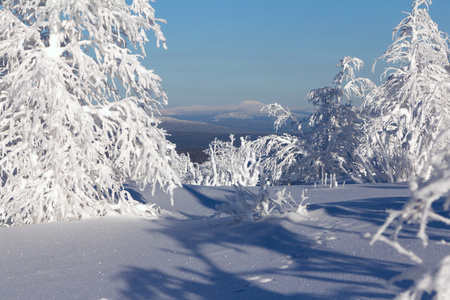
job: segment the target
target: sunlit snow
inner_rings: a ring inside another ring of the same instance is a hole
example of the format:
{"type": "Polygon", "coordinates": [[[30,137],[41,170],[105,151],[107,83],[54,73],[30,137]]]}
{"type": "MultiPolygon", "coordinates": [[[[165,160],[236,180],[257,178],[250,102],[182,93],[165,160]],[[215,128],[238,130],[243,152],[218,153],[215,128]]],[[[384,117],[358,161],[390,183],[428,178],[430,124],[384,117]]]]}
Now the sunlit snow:
{"type": "MultiPolygon", "coordinates": [[[[152,198],[149,190],[143,193],[133,192],[135,197],[156,202],[167,209],[168,213],[158,220],[123,217],[108,217],[70,222],[58,222],[0,229],[0,278],[2,299],[390,299],[412,283],[408,281],[389,284],[389,280],[410,268],[414,263],[389,246],[379,242],[370,247],[366,233],[374,234],[387,216],[386,209],[399,209],[411,195],[407,184],[373,184],[347,185],[336,188],[308,188],[309,205],[306,216],[292,212],[285,215],[275,215],[253,223],[236,224],[227,216],[213,217],[217,212],[215,208],[235,192],[232,187],[214,187],[186,186],[175,191],[175,207],[170,206],[167,195],[160,191],[152,198]]],[[[449,248],[440,241],[450,239],[449,231],[432,224],[429,232],[430,244],[426,249],[415,236],[414,227],[410,227],[400,236],[400,242],[425,259],[428,264],[437,262],[449,253],[449,248]]],[[[302,186],[286,187],[296,200],[301,199],[302,186]]],[[[271,192],[282,187],[271,187],[271,192]]]]}

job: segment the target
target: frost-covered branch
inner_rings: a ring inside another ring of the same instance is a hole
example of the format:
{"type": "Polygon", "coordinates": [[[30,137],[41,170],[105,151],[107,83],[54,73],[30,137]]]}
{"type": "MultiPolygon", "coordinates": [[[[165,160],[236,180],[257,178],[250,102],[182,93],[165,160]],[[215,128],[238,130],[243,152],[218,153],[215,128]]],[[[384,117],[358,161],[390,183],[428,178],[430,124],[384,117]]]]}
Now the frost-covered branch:
{"type": "Polygon", "coordinates": [[[292,120],[291,121],[290,125],[296,127],[299,132],[301,129],[301,124],[297,119],[291,112],[289,108],[281,106],[281,105],[277,103],[272,103],[274,104],[268,104],[261,108],[261,113],[266,113],[270,116],[276,117],[276,121],[275,119],[274,124],[275,131],[279,131],[278,130],[281,126],[285,125],[288,120],[292,120]]]}

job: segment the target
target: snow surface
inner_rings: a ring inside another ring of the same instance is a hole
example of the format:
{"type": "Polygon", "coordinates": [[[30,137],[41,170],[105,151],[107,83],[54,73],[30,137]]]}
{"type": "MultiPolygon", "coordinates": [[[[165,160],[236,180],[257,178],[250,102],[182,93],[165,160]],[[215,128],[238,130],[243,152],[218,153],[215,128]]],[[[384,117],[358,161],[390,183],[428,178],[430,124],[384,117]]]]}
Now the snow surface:
{"type": "MultiPolygon", "coordinates": [[[[175,207],[170,206],[169,197],[161,192],[151,198],[150,191],[134,192],[134,196],[157,203],[170,212],[158,220],[124,217],[109,217],[68,222],[49,223],[0,229],[0,298],[5,299],[390,299],[409,286],[411,282],[388,284],[389,280],[412,266],[412,262],[389,246],[379,242],[370,247],[366,233],[375,233],[387,216],[386,209],[400,209],[411,194],[406,184],[375,184],[347,185],[331,189],[308,187],[309,215],[305,217],[293,213],[268,217],[255,223],[234,224],[228,216],[212,217],[216,212],[215,205],[221,203],[234,193],[233,187],[184,186],[175,191],[175,207]]],[[[424,249],[410,226],[399,237],[400,242],[430,263],[438,262],[449,253],[449,247],[438,242],[450,239],[448,230],[430,224],[430,245],[424,249]]],[[[302,186],[286,187],[297,201],[301,199],[302,186]]],[[[270,187],[275,191],[282,187],[270,187]]]]}

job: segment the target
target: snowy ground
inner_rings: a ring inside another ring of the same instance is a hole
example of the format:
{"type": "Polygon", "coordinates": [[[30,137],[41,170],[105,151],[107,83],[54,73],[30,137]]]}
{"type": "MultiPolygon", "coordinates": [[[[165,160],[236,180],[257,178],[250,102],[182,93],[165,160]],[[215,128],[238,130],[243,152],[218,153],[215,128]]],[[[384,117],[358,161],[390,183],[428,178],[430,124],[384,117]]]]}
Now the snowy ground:
{"type": "MultiPolygon", "coordinates": [[[[170,207],[168,197],[160,192],[152,199],[145,191],[142,196],[170,210],[173,214],[157,220],[136,219],[123,217],[94,219],[72,222],[64,222],[0,229],[0,299],[391,299],[411,283],[403,282],[392,285],[388,283],[389,279],[412,266],[410,260],[380,242],[371,247],[365,233],[374,233],[386,217],[385,209],[400,208],[410,195],[406,184],[352,185],[331,189],[309,188],[309,217],[305,218],[294,214],[270,217],[252,224],[231,225],[228,217],[211,218],[215,213],[215,206],[234,194],[232,188],[187,186],[175,192],[175,207],[170,207]]],[[[414,230],[405,230],[400,241],[429,262],[436,262],[449,253],[449,247],[437,243],[443,239],[450,240],[449,230],[433,226],[429,231],[431,242],[425,250],[414,236],[414,230]]],[[[299,199],[303,186],[288,187],[295,199],[299,199]]]]}

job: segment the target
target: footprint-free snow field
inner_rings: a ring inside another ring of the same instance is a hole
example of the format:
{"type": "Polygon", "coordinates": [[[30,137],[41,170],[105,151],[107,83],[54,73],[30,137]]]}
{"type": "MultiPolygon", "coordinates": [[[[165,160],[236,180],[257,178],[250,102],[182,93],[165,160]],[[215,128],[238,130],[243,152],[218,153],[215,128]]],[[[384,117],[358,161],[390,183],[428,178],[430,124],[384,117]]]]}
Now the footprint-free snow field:
{"type": "MultiPolygon", "coordinates": [[[[292,186],[286,188],[298,202],[303,189],[307,188],[308,206],[306,216],[293,213],[270,216],[253,223],[246,222],[238,224],[226,215],[217,216],[216,205],[224,202],[236,192],[230,187],[185,186],[175,191],[175,206],[170,206],[169,197],[161,192],[152,197],[148,191],[133,190],[133,195],[149,202],[155,202],[167,211],[158,219],[152,220],[136,218],[113,217],[5,228],[0,228],[0,289],[1,299],[390,299],[410,285],[408,281],[389,283],[392,278],[414,265],[406,256],[398,254],[395,249],[380,242],[370,246],[368,236],[374,233],[385,220],[388,209],[400,209],[411,194],[406,184],[363,184],[341,186],[337,188],[315,188],[311,186],[292,186]]],[[[415,227],[409,227],[401,233],[400,242],[428,262],[437,262],[449,253],[450,248],[440,241],[450,239],[448,229],[429,226],[430,245],[425,249],[416,237],[415,227]]],[[[271,187],[272,192],[281,187],[271,187]]]]}

